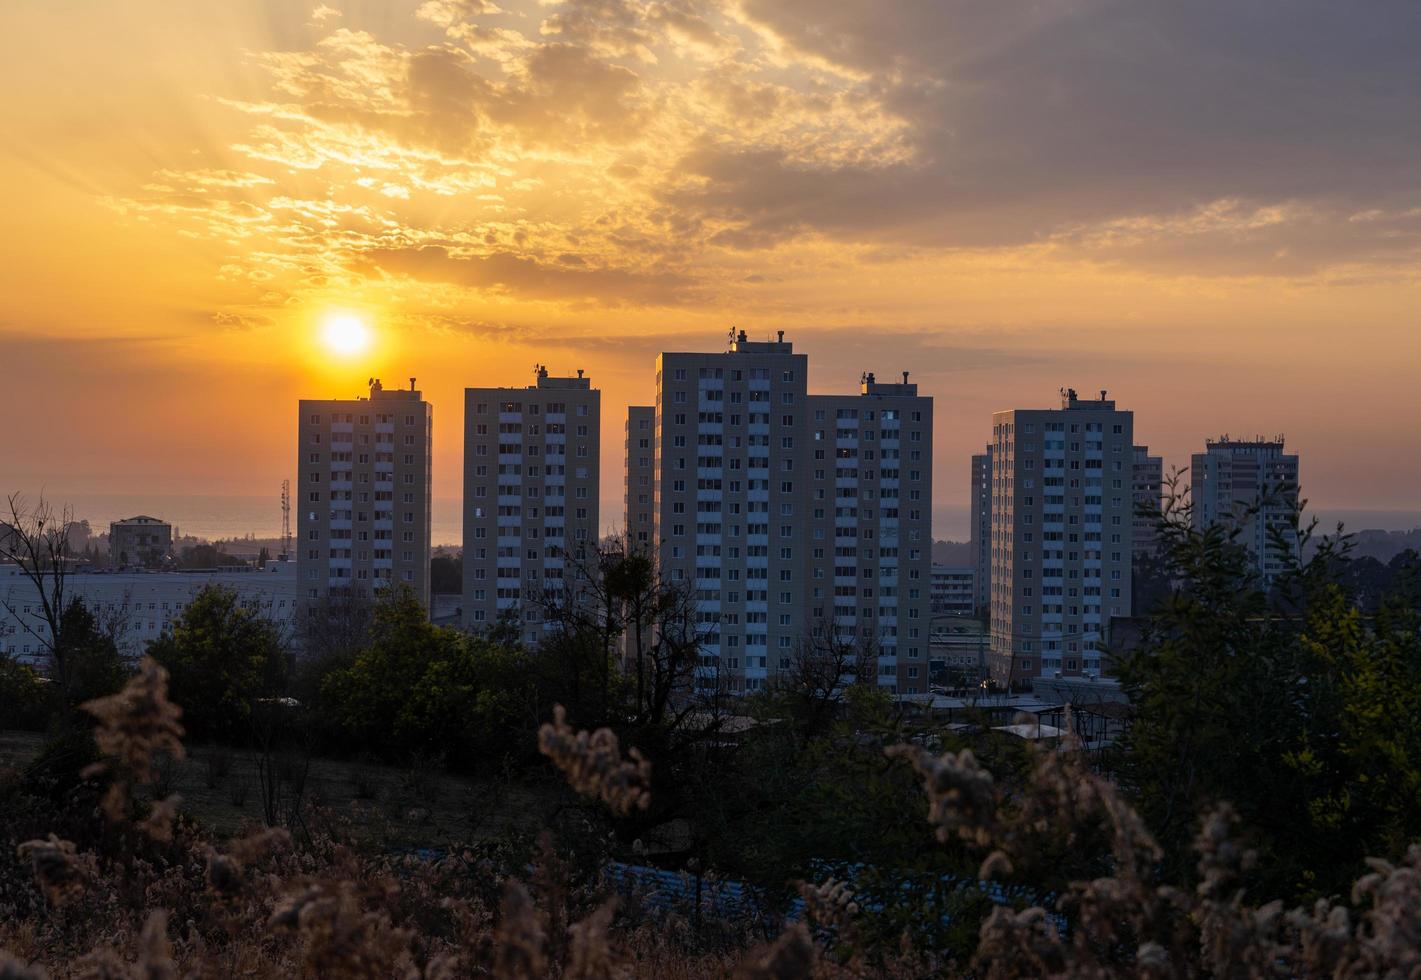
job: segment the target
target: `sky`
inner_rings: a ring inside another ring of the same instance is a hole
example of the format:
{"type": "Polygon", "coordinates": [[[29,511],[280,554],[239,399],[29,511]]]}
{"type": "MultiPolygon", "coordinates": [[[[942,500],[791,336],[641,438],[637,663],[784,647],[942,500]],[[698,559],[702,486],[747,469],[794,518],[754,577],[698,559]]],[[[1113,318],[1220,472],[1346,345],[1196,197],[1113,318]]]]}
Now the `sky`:
{"type": "Polygon", "coordinates": [[[0,488],[57,492],[273,494],[296,469],[296,399],[364,395],[367,378],[420,387],[435,407],[435,497],[460,496],[462,387],[530,384],[536,363],[562,375],[583,368],[603,391],[603,523],[620,519],[623,409],[651,401],[659,350],[721,350],[732,325],[762,338],[780,329],[810,360],[810,391],[852,391],[863,371],[910,375],[936,402],[935,512],[958,514],[968,501],[969,456],[987,440],[993,410],[1055,405],[1059,387],[1109,393],[1135,414],[1137,439],[1178,466],[1210,436],[1285,433],[1313,507],[1421,511],[1421,428],[1415,403],[1421,336],[1421,7],[1412,0],[1034,0],[330,0],[6,0],[0,24],[0,488]],[[322,339],[331,316],[358,317],[374,339],[364,352],[342,355],[322,339]]]}

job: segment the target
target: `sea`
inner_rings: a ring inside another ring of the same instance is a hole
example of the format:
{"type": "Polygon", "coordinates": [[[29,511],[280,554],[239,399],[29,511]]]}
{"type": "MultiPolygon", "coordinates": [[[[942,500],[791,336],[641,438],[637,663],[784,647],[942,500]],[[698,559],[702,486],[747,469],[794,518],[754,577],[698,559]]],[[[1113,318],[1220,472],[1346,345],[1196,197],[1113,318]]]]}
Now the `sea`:
{"type": "MultiPolygon", "coordinates": [[[[176,534],[215,540],[244,538],[277,539],[281,530],[280,495],[260,496],[176,494],[60,493],[47,490],[46,499],[54,505],[68,504],[76,520],[88,520],[95,533],[104,532],[112,521],[141,514],[156,517],[174,524],[176,534]]],[[[1406,531],[1421,527],[1421,511],[1316,508],[1312,512],[1320,519],[1321,529],[1329,532],[1341,521],[1349,532],[1370,529],[1406,531]]],[[[462,542],[461,499],[433,498],[432,546],[461,546],[462,542]]],[[[934,539],[964,541],[971,537],[969,508],[951,504],[934,507],[934,539]]],[[[612,532],[621,522],[622,500],[603,501],[605,531],[612,532]]]]}
{"type": "MultiPolygon", "coordinates": [[[[265,496],[89,493],[45,492],[45,499],[53,506],[68,505],[75,520],[88,520],[93,533],[105,533],[110,522],[138,515],[152,516],[173,524],[175,535],[193,536],[211,541],[252,537],[260,539],[279,539],[282,525],[280,494],[265,496]]],[[[431,545],[460,545],[462,541],[461,503],[457,498],[433,498],[431,545]]],[[[298,500],[293,504],[292,521],[295,528],[299,504],[298,500]]]]}

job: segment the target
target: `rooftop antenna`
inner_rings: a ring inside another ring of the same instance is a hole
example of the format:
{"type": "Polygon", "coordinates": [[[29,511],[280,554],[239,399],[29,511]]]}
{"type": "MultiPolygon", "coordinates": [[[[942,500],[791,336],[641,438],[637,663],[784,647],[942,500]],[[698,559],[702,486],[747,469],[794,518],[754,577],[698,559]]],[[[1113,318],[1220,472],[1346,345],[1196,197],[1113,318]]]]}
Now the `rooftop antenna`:
{"type": "Polygon", "coordinates": [[[290,510],[290,479],[284,479],[282,483],[282,493],[281,497],[282,509],[282,560],[289,560],[291,547],[290,510]]]}

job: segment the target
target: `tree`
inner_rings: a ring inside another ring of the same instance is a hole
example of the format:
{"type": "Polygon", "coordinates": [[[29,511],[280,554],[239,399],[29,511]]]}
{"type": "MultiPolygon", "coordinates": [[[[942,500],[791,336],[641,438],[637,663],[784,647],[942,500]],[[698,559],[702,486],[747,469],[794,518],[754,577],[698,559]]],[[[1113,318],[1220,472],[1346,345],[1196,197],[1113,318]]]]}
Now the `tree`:
{"type": "Polygon", "coordinates": [[[8,601],[2,601],[9,616],[37,641],[49,658],[49,676],[66,692],[70,689],[70,672],[63,640],[64,614],[68,606],[66,589],[71,559],[69,544],[75,525],[72,512],[66,507],[57,514],[42,496],[32,508],[27,508],[22,494],[11,494],[7,499],[9,521],[0,522],[0,560],[14,563],[35,589],[34,613],[24,614],[8,601]]]}
{"type": "Polygon", "coordinates": [[[254,701],[260,698],[276,696],[281,692],[286,669],[286,653],[277,627],[243,604],[233,589],[210,585],[199,591],[170,629],[149,645],[148,654],[168,670],[172,699],[184,709],[184,724],[194,738],[231,742],[243,739],[249,732],[254,701]]]}
{"type": "Polygon", "coordinates": [[[463,588],[462,575],[463,564],[461,555],[434,555],[430,562],[430,588],[432,594],[460,594],[463,588]]]}
{"type": "Polygon", "coordinates": [[[61,647],[69,674],[68,697],[72,706],[116,693],[131,673],[118,649],[114,633],[105,628],[81,600],[72,599],[61,618],[61,647]]]}
{"type": "Polygon", "coordinates": [[[3,727],[24,730],[38,730],[43,728],[50,715],[51,693],[44,678],[29,665],[21,663],[6,653],[0,652],[0,717],[3,721],[3,727]]]}
{"type": "Polygon", "coordinates": [[[1413,721],[1421,704],[1421,655],[1415,603],[1395,597],[1370,621],[1338,578],[1348,558],[1346,537],[1321,538],[1309,560],[1293,564],[1268,588],[1232,531],[1215,526],[1196,532],[1186,497],[1175,497],[1159,518],[1162,548],[1173,588],[1149,618],[1139,646],[1117,658],[1116,669],[1135,714],[1124,740],[1116,772],[1163,847],[1166,877],[1185,882],[1195,873],[1189,845],[1196,814],[1223,801],[1233,804],[1245,827],[1257,834],[1260,858],[1250,894],[1267,899],[1310,897],[1343,888],[1356,877],[1366,854],[1400,859],[1407,843],[1421,836],[1421,741],[1413,721]]]}
{"type": "Polygon", "coordinates": [[[876,651],[873,640],[842,633],[830,622],[820,622],[798,643],[791,658],[789,672],[776,684],[784,707],[799,723],[806,737],[824,733],[835,718],[849,686],[858,683],[873,683],[876,651]]]}
{"type": "Polygon", "coordinates": [[[515,646],[431,624],[419,599],[408,588],[394,588],[375,604],[368,645],[354,656],[350,665],[329,672],[320,688],[322,709],[347,741],[389,757],[414,752],[440,754],[458,768],[477,768],[513,750],[527,755],[538,718],[528,655],[515,646]]]}

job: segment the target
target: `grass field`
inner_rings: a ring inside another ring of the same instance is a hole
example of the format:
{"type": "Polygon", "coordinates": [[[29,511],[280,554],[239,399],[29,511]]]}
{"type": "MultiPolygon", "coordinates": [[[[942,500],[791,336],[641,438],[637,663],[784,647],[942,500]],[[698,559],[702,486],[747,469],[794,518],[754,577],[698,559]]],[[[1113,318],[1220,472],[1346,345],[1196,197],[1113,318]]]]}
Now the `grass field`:
{"type": "MultiPolygon", "coordinates": [[[[557,803],[553,788],[511,780],[470,780],[413,761],[406,767],[288,755],[272,763],[279,798],[288,802],[299,794],[309,819],[347,821],[357,837],[375,846],[435,848],[489,838],[505,831],[542,827],[542,817],[557,803]]],[[[175,792],[182,797],[182,810],[219,835],[232,834],[244,826],[264,823],[264,797],[260,776],[261,759],[258,753],[213,746],[189,746],[187,758],[162,765],[160,795],[175,792]]],[[[40,733],[0,731],[0,767],[23,767],[39,753],[45,737],[40,733]]]]}

